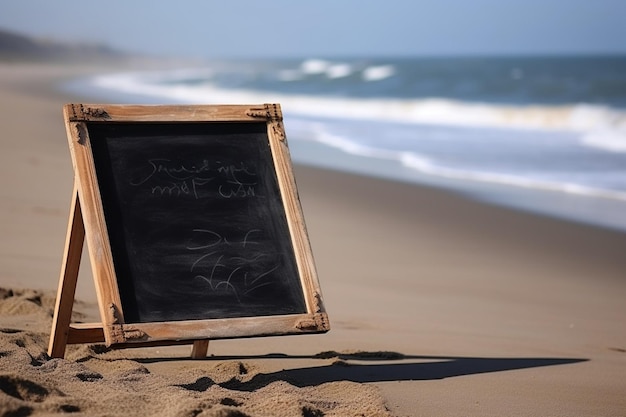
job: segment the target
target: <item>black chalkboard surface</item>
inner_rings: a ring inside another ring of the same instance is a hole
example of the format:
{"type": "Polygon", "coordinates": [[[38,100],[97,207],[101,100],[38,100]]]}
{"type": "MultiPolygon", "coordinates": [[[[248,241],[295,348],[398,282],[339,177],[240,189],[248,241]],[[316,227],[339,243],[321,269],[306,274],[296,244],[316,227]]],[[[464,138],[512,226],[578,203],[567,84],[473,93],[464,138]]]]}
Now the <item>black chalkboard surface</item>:
{"type": "MultiPolygon", "coordinates": [[[[107,345],[167,341],[203,340],[223,338],[326,332],[329,328],[293,176],[280,108],[277,104],[214,106],[133,106],[68,104],[64,108],[68,137],[76,178],[76,201],[74,220],[70,219],[65,274],[61,281],[74,282],[79,242],[72,246],[72,236],[78,236],[83,226],[98,295],[104,338],[107,345]]],[[[99,339],[96,329],[70,329],[70,339],[77,343],[99,339]]],[[[54,337],[58,352],[64,351],[62,320],[55,320],[60,334],[54,337]]],[[[68,321],[71,308],[66,300],[57,308],[68,321]]],[[[71,297],[71,288],[60,292],[71,297]]]]}
{"type": "Polygon", "coordinates": [[[87,125],[93,153],[125,319],[132,322],[149,322],[302,313],[306,311],[302,288],[297,276],[296,262],[271,157],[265,123],[235,124],[231,123],[151,124],[104,124],[92,123],[87,125]]]}

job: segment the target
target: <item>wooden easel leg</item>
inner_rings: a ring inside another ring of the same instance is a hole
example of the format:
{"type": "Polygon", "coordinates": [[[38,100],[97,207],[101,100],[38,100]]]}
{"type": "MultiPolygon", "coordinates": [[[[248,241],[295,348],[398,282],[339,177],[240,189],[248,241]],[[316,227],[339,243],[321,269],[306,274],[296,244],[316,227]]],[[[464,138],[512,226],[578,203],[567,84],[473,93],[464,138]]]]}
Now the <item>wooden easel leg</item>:
{"type": "Polygon", "coordinates": [[[198,341],[194,341],[191,356],[192,359],[202,359],[206,357],[208,350],[209,344],[209,340],[196,340],[198,341]]]}
{"type": "Polygon", "coordinates": [[[64,358],[68,337],[72,311],[74,302],[81,257],[83,248],[85,232],[84,227],[78,194],[76,181],[74,185],[73,199],[71,205],[62,266],[60,276],[49,344],[48,355],[54,358],[64,358]]]}

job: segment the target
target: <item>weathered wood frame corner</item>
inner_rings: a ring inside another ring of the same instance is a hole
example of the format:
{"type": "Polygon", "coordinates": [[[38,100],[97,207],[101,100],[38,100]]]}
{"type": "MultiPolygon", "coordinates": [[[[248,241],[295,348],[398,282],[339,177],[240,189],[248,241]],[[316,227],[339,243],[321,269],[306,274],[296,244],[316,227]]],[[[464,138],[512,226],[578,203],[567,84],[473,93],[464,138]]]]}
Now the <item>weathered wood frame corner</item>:
{"type": "Polygon", "coordinates": [[[217,339],[313,333],[323,333],[330,329],[295,183],[283,125],[281,108],[278,104],[166,106],[67,104],[64,108],[64,115],[75,178],[65,248],[48,352],[51,357],[64,357],[66,344],[101,343],[114,347],[131,347],[182,344],[194,344],[192,357],[205,357],[209,340],[217,339]],[[129,323],[125,321],[98,181],[87,123],[125,123],[191,123],[231,122],[236,123],[265,122],[274,166],[284,207],[307,311],[303,314],[144,323],[129,323]],[[82,324],[70,323],[83,244],[86,239],[93,274],[102,323],[82,324]]]}

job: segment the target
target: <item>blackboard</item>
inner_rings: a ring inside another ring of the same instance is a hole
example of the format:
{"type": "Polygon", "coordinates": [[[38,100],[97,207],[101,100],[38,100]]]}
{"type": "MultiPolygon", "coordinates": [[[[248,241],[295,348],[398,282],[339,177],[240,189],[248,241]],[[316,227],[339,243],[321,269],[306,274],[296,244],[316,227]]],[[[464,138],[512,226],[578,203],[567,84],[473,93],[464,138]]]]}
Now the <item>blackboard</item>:
{"type": "Polygon", "coordinates": [[[87,127],[91,141],[125,319],[134,322],[148,322],[216,318],[249,317],[261,315],[306,313],[305,303],[297,273],[295,257],[268,145],[265,123],[237,124],[228,123],[200,124],[91,124],[87,127]]]}
{"type": "Polygon", "coordinates": [[[82,210],[86,218],[85,228],[108,343],[124,343],[140,340],[217,338],[327,331],[328,327],[288,155],[280,108],[276,105],[242,106],[155,106],[67,105],[66,118],[73,160],[75,164],[82,210]]]}

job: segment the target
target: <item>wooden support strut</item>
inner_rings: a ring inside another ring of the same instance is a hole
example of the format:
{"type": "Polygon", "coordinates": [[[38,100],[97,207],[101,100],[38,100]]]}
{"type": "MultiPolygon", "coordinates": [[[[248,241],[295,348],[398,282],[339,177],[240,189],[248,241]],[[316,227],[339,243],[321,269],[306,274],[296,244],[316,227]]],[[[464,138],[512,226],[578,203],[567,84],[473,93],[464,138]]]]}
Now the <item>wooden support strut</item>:
{"type": "Polygon", "coordinates": [[[64,357],[66,347],[70,330],[70,325],[80,263],[85,235],[85,231],[82,216],[78,194],[78,189],[77,182],[75,179],[74,186],[73,197],[71,205],[63,259],[54,313],[51,333],[48,351],[48,356],[56,358],[60,358],[64,357]]]}
{"type": "MultiPolygon", "coordinates": [[[[71,320],[81,258],[85,237],[85,231],[78,193],[78,185],[75,180],[72,200],[71,204],[62,265],[53,318],[48,350],[48,355],[53,358],[64,358],[67,344],[101,343],[105,341],[102,323],[80,324],[72,324],[71,320]]],[[[163,343],[157,342],[122,344],[118,347],[143,347],[178,344],[193,344],[191,355],[192,359],[201,359],[207,356],[209,340],[193,340],[176,343],[169,341],[163,343]]],[[[123,341],[143,336],[131,328],[122,330],[123,341]]]]}

